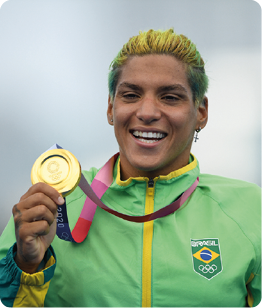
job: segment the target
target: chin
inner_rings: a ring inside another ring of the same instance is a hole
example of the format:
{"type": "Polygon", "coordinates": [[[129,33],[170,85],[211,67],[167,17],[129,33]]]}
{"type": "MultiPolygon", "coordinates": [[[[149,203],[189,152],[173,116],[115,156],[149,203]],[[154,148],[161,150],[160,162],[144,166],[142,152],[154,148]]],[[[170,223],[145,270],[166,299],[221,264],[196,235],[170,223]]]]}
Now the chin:
{"type": "MultiPolygon", "coordinates": [[[[156,165],[148,163],[149,164],[140,164],[134,165],[135,168],[140,171],[144,173],[148,173],[148,174],[152,173],[156,174],[158,171],[158,169],[160,173],[159,174],[160,176],[161,171],[159,170],[161,170],[161,166],[156,165]]],[[[147,176],[146,174],[145,176],[147,176]]],[[[149,178],[149,175],[148,176],[149,178]]]]}

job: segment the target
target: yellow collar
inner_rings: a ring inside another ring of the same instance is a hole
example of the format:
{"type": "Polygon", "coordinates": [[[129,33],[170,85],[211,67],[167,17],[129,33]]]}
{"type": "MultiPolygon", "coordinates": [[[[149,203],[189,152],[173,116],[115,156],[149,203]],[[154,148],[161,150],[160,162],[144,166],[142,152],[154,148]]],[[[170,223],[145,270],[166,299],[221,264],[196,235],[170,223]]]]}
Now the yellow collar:
{"type": "MultiPolygon", "coordinates": [[[[191,153],[190,156],[189,164],[177,170],[170,172],[168,175],[164,176],[161,175],[155,178],[154,180],[169,180],[176,177],[181,176],[181,175],[190,171],[196,167],[197,165],[197,160],[195,156],[191,153]]],[[[149,179],[146,177],[131,177],[124,181],[123,182],[120,178],[120,159],[119,157],[117,164],[117,171],[116,184],[118,184],[120,186],[128,186],[133,180],[140,181],[146,181],[146,183],[149,179]]]]}

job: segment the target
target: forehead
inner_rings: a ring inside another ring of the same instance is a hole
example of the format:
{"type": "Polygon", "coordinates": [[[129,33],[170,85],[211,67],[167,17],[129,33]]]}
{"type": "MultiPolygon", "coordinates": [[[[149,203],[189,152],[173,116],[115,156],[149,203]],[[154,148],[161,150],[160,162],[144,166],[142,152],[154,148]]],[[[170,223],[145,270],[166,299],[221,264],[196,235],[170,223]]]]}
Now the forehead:
{"type": "Polygon", "coordinates": [[[133,56],[127,60],[121,69],[121,73],[119,77],[117,87],[127,83],[138,85],[144,87],[161,87],[169,85],[178,84],[186,88],[191,92],[190,89],[187,78],[186,69],[186,65],[172,56],[168,55],[146,55],[144,56],[133,56]]]}

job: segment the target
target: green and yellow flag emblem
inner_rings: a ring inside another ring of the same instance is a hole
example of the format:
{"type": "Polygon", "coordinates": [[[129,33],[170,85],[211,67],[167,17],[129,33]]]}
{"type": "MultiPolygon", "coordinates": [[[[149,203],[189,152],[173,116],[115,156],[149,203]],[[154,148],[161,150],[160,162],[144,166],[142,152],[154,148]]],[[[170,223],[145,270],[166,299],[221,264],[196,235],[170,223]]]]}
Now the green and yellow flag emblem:
{"type": "Polygon", "coordinates": [[[193,267],[194,271],[209,280],[218,274],[222,271],[221,253],[220,251],[219,240],[214,238],[210,239],[191,239],[191,248],[193,260],[193,267]]]}

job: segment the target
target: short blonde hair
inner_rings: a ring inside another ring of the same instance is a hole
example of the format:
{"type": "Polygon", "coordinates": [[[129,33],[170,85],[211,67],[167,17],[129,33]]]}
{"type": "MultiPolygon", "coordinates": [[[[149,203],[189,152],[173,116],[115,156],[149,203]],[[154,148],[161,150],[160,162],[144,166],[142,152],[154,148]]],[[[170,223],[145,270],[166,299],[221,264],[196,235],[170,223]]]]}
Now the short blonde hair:
{"type": "Polygon", "coordinates": [[[165,30],[166,31],[158,30],[156,31],[152,29],[146,32],[139,32],[139,35],[133,37],[125,44],[111,64],[108,79],[109,94],[113,102],[117,85],[121,71],[121,67],[125,64],[128,59],[133,56],[140,56],[152,54],[164,54],[173,56],[187,65],[187,76],[189,85],[193,94],[193,99],[196,107],[203,102],[204,96],[208,87],[208,78],[205,72],[205,64],[195,45],[185,36],[176,34],[173,29],[165,30]]]}

